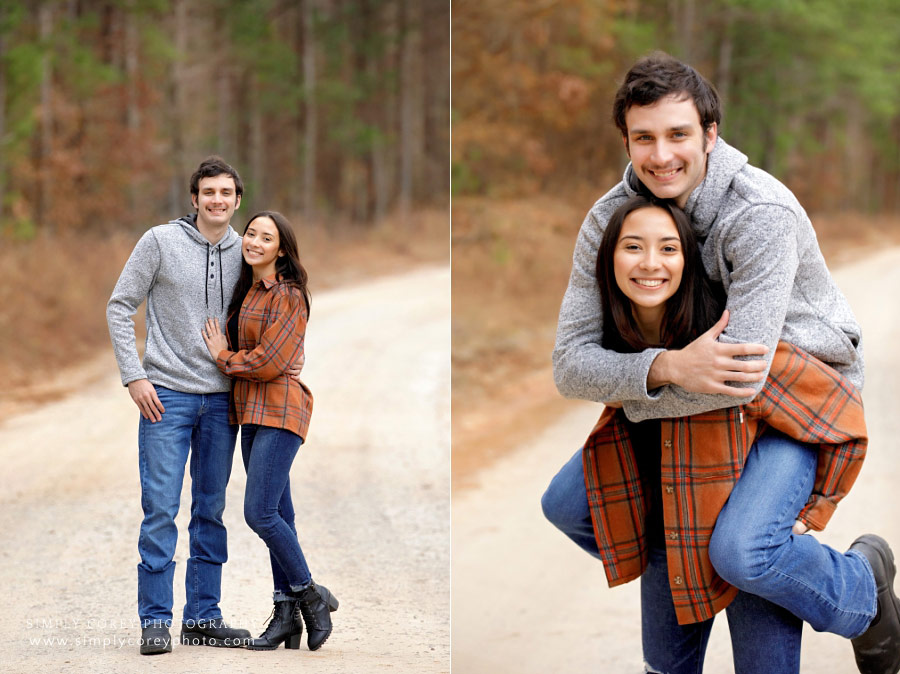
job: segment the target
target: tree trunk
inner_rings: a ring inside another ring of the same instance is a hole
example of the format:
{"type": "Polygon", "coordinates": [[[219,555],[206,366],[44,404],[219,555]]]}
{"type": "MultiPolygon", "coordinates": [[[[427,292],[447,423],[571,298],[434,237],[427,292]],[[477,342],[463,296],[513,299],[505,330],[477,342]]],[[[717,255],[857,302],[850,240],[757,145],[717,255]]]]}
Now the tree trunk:
{"type": "Polygon", "coordinates": [[[5,60],[6,46],[6,36],[4,29],[6,10],[4,6],[0,4],[0,231],[2,231],[5,217],[6,177],[5,147],[3,141],[6,134],[6,119],[5,115],[7,92],[5,60]]]}
{"type": "Polygon", "coordinates": [[[186,205],[185,188],[188,182],[185,172],[184,114],[184,59],[187,52],[187,43],[189,30],[188,21],[187,0],[173,0],[174,8],[174,16],[175,54],[171,65],[169,87],[169,123],[171,143],[171,155],[172,179],[170,187],[170,218],[184,213],[186,205]]]}
{"type": "Polygon", "coordinates": [[[422,110],[421,51],[421,7],[418,0],[403,0],[402,7],[403,14],[402,19],[403,37],[401,51],[401,100],[400,217],[404,228],[410,228],[410,212],[414,194],[414,172],[419,168],[421,161],[421,114],[422,110]]]}
{"type": "Polygon", "coordinates": [[[53,27],[53,9],[50,1],[44,1],[39,8],[39,35],[43,48],[41,63],[40,107],[41,111],[37,155],[38,193],[36,204],[36,220],[38,225],[52,234],[56,232],[56,227],[50,216],[52,201],[50,190],[51,174],[50,160],[52,149],[52,71],[50,41],[53,27]]]}
{"type": "Polygon", "coordinates": [[[303,183],[303,201],[304,217],[310,224],[316,220],[315,204],[316,170],[318,123],[316,105],[316,52],[314,22],[315,12],[317,8],[315,0],[305,0],[303,7],[303,78],[304,104],[303,183]]]}
{"type": "MultiPolygon", "coordinates": [[[[136,23],[135,10],[135,0],[129,0],[125,16],[125,66],[127,81],[127,97],[126,120],[129,142],[134,144],[139,137],[140,120],[140,106],[138,98],[137,82],[140,75],[139,68],[139,41],[136,23]]],[[[128,210],[133,224],[137,212],[139,188],[136,174],[128,183],[128,210]]]]}

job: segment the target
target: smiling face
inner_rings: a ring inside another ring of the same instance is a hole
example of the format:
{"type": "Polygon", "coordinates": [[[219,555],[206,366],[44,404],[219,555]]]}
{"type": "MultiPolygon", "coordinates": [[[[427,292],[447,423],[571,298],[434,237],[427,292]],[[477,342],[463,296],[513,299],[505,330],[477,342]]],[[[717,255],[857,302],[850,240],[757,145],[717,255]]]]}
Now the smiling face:
{"type": "Polygon", "coordinates": [[[666,302],[675,294],[681,284],[684,261],[681,241],[674,221],[669,213],[658,207],[644,207],[633,211],[626,216],[613,254],[613,265],[616,284],[631,302],[633,314],[642,330],[651,341],[658,341],[659,330],[666,302]]]}
{"type": "Polygon", "coordinates": [[[234,178],[227,174],[222,174],[212,177],[201,178],[198,185],[198,194],[192,196],[192,202],[197,211],[198,226],[202,233],[206,227],[213,230],[221,230],[228,226],[235,211],[240,206],[240,197],[236,193],[234,178]]]}
{"type": "Polygon", "coordinates": [[[280,240],[277,226],[271,218],[262,216],[254,219],[249,223],[243,236],[242,245],[242,251],[244,259],[253,269],[254,281],[274,274],[277,258],[284,254],[280,247],[280,240]]]}
{"type": "Polygon", "coordinates": [[[681,100],[676,96],[668,96],[651,105],[641,106],[634,105],[624,114],[628,131],[624,141],[636,175],[653,194],[662,199],[672,199],[683,209],[691,192],[705,178],[707,157],[714,147],[717,136],[717,127],[714,123],[704,132],[700,124],[700,117],[692,98],[681,100]]]}

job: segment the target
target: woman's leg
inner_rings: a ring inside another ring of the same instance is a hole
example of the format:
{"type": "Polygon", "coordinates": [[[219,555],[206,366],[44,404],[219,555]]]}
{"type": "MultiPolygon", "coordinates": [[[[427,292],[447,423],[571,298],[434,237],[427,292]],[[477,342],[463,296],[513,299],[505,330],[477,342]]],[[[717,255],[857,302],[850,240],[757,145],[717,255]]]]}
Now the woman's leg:
{"type": "Polygon", "coordinates": [[[554,477],[540,500],[545,517],[581,548],[596,558],[601,559],[596,542],[588,502],[583,469],[582,449],[579,449],[554,477]]]}
{"type": "Polygon", "coordinates": [[[869,563],[855,550],[841,553],[821,543],[811,535],[794,535],[791,529],[798,513],[807,502],[814,483],[818,456],[816,449],[769,430],[756,443],[749,454],[743,473],[718,518],[710,543],[710,560],[720,576],[740,589],[758,595],[787,609],[819,631],[828,631],[847,637],[854,637],[865,631],[876,611],[875,581],[869,563]]]}
{"type": "Polygon", "coordinates": [[[296,434],[280,429],[248,425],[244,425],[241,432],[243,437],[246,429],[246,439],[242,439],[242,453],[247,473],[244,507],[245,521],[263,540],[269,549],[273,562],[273,571],[276,593],[300,590],[311,583],[310,573],[293,525],[293,509],[290,501],[289,486],[289,470],[302,441],[296,434]],[[282,514],[291,515],[291,522],[286,521],[282,514]]]}
{"type": "Polygon", "coordinates": [[[798,674],[800,667],[802,621],[787,610],[758,596],[740,591],[726,610],[731,638],[735,674],[798,674]]]}
{"type": "Polygon", "coordinates": [[[648,565],[641,577],[641,614],[643,655],[646,672],[665,674],[700,674],[703,670],[703,663],[712,625],[714,619],[686,625],[678,625],[669,584],[665,549],[661,548],[650,548],[648,565]]]}

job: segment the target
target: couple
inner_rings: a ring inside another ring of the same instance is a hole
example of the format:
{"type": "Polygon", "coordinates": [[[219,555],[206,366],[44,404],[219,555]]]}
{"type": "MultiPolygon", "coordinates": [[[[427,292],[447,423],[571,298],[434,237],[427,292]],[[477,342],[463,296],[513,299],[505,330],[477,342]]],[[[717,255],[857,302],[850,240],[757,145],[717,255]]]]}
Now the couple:
{"type": "Polygon", "coordinates": [[[203,161],[190,179],[190,192],[195,213],[150,229],[142,236],[127,262],[108,303],[107,319],[122,380],[140,411],[138,447],[143,518],[138,545],[138,611],[142,626],[141,655],[170,653],[177,515],[186,461],[190,454],[191,493],[190,553],[185,574],[186,599],[181,630],[181,643],[269,650],[279,647],[298,648],[305,621],[310,651],[319,648],[332,632],[330,613],[339,605],[328,589],[313,582],[296,533],[289,478],[291,464],[305,438],[312,410],[312,394],[299,380],[306,324],[310,308],[306,271],[300,263],[294,232],[282,214],[266,210],[251,217],[241,239],[229,224],[241,201],[244,186],[236,170],[214,155],[203,161]],[[222,566],[227,558],[226,531],[222,519],[239,423],[243,460],[247,475],[243,515],[269,548],[274,586],[274,610],[262,637],[252,640],[249,631],[227,626],[219,608],[222,566]],[[147,340],[143,362],[138,357],[132,316],[146,299],[147,340]]]}
{"type": "Polygon", "coordinates": [[[900,604],[893,590],[895,567],[889,544],[875,535],[861,535],[844,554],[803,533],[822,529],[857,476],[867,444],[859,389],[863,383],[859,327],[824,264],[809,220],[791,192],[718,137],[721,109],[716,91],[693,68],[659,52],[635,63],[616,95],[613,115],[631,162],[622,181],[594,205],[581,228],[569,284],[560,313],[554,367],[558,387],[563,394],[608,404],[586,443],[556,475],[541,500],[546,517],[582,548],[603,562],[610,586],[641,577],[642,644],[646,672],[700,672],[715,613],[727,609],[736,674],[799,672],[802,623],[850,638],[861,673],[896,674],[900,668],[900,604]]]}

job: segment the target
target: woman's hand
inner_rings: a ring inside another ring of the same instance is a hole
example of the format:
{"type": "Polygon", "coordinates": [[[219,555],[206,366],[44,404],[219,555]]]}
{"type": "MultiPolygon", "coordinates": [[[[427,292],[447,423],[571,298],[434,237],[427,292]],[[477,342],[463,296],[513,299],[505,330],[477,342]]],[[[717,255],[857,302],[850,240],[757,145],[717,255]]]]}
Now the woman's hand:
{"type": "Polygon", "coordinates": [[[225,336],[220,330],[219,325],[217,320],[212,318],[208,318],[206,324],[205,329],[200,330],[212,358],[216,360],[219,353],[228,348],[227,340],[225,336]]]}
{"type": "Polygon", "coordinates": [[[792,528],[792,533],[796,535],[802,535],[808,532],[809,528],[802,522],[798,519],[796,520],[792,528]]]}

